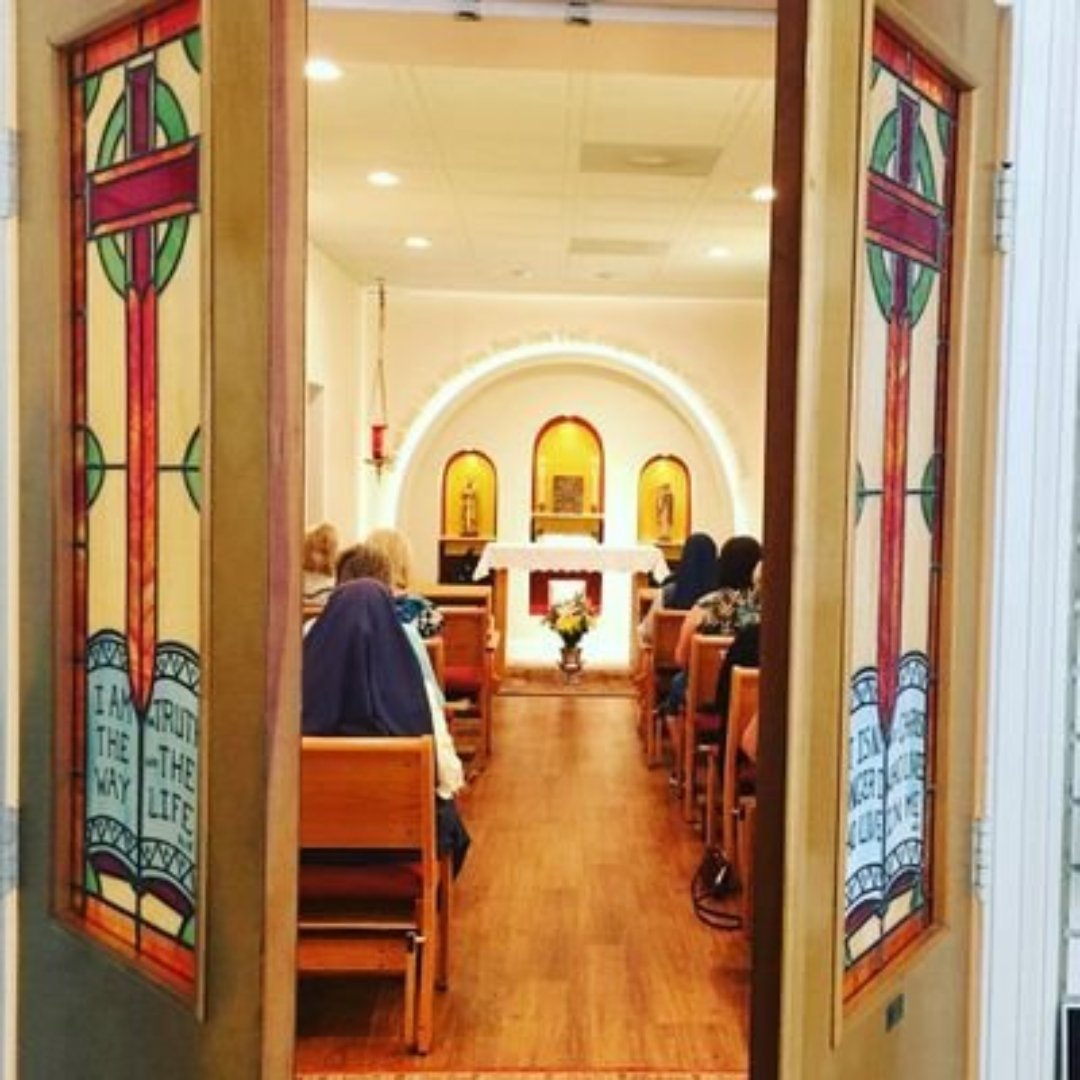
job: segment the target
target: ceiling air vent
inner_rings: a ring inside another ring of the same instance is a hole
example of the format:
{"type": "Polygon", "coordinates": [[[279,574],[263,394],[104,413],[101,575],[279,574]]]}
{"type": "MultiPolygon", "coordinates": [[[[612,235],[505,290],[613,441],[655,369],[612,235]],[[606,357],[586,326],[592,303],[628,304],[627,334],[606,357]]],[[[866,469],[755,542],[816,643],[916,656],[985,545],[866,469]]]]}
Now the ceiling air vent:
{"type": "Polygon", "coordinates": [[[570,239],[568,252],[573,255],[632,256],[654,257],[664,255],[667,251],[668,245],[660,242],[636,240],[577,237],[570,239]]]}
{"type": "Polygon", "coordinates": [[[711,174],[720,153],[720,148],[709,146],[674,146],[658,144],[607,143],[585,143],[580,148],[580,170],[585,173],[625,174],[670,177],[705,177],[711,174]]]}

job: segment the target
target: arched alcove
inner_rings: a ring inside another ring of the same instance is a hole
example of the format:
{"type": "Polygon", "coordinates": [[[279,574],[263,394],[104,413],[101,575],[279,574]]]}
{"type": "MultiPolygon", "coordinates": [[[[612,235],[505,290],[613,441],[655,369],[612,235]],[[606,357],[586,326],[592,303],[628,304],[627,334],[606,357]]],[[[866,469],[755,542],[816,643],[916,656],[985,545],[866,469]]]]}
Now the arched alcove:
{"type": "Polygon", "coordinates": [[[549,534],[586,535],[601,543],[604,536],[604,446],[597,429],[587,420],[579,416],[556,416],[545,422],[534,439],[531,465],[532,487],[530,540],[549,534]]]}
{"type": "Polygon", "coordinates": [[[496,539],[498,528],[498,490],[496,465],[487,454],[478,449],[462,449],[456,451],[447,459],[442,472],[438,578],[441,583],[469,582],[483,544],[496,539]]]}
{"type": "Polygon", "coordinates": [[[725,427],[705,399],[677,373],[650,357],[601,342],[553,336],[492,351],[455,373],[435,389],[410,420],[398,446],[395,463],[373,495],[378,499],[377,519],[386,523],[400,522],[402,493],[412,482],[415,463],[451,415],[468,406],[492,384],[532,368],[572,364],[575,370],[606,369],[642,385],[666,402],[668,408],[679,415],[707,453],[704,465],[731,510],[727,531],[756,533],[760,527],[760,512],[757,502],[757,484],[749,469],[742,464],[725,427]]]}
{"type": "Polygon", "coordinates": [[[685,540],[690,531],[692,519],[692,490],[691,473],[686,463],[678,455],[667,453],[653,455],[643,465],[639,474],[637,507],[638,513],[638,538],[640,542],[654,544],[660,547],[670,564],[677,563],[685,540]]]}

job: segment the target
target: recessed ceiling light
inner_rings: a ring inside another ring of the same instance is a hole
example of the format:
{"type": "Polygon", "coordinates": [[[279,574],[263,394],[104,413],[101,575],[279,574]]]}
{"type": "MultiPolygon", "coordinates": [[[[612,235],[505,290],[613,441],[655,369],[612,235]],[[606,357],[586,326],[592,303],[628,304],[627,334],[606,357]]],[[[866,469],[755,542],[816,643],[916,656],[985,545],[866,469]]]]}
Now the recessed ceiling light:
{"type": "Polygon", "coordinates": [[[713,245],[708,248],[706,252],[707,257],[711,259],[725,259],[729,257],[731,253],[729,248],[721,245],[713,245]]]}
{"type": "Polygon", "coordinates": [[[432,241],[428,238],[424,236],[414,235],[406,238],[404,242],[406,247],[418,250],[429,249],[432,245],[432,241]]]}
{"type": "Polygon", "coordinates": [[[324,58],[310,58],[305,65],[305,74],[308,79],[315,81],[333,81],[339,79],[342,75],[342,70],[336,63],[324,58]]]}
{"type": "Polygon", "coordinates": [[[401,183],[400,177],[395,173],[385,170],[378,170],[370,172],[367,176],[367,180],[371,185],[379,187],[394,187],[401,183]]]}
{"type": "Polygon", "coordinates": [[[776,189],[769,185],[762,185],[755,188],[751,193],[751,197],[755,202],[764,203],[768,203],[774,201],[777,195],[776,189]]]}

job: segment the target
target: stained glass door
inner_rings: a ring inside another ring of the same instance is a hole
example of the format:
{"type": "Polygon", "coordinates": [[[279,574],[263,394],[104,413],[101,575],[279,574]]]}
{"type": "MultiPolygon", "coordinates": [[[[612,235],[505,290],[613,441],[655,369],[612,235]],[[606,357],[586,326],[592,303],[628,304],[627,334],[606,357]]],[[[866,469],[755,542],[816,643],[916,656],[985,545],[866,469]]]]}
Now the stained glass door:
{"type": "Polygon", "coordinates": [[[19,970],[19,1075],[127,1078],[289,1076],[292,1042],[295,845],[294,805],[298,650],[291,631],[299,583],[300,459],[278,453],[282,430],[298,431],[302,390],[301,334],[303,205],[302,0],[19,0],[17,14],[23,202],[19,224],[20,364],[20,786],[22,797],[19,970]]]}
{"type": "Polygon", "coordinates": [[[807,53],[788,73],[807,72],[804,159],[781,149],[777,188],[802,204],[776,231],[803,244],[797,285],[785,260],[774,265],[773,302],[798,296],[791,324],[798,355],[771,355],[770,382],[797,386],[794,444],[771,417],[770,467],[788,455],[785,480],[795,494],[790,514],[775,512],[765,542],[771,556],[791,554],[791,594],[785,625],[765,628],[763,681],[768,727],[770,654],[786,666],[787,771],[783,917],[757,919],[757,934],[783,934],[781,1033],[773,1045],[785,1076],[971,1076],[974,901],[969,882],[971,822],[975,814],[991,524],[989,476],[995,371],[995,297],[1000,270],[992,251],[991,177],[998,148],[997,111],[1000,12],[990,0],[839,2],[807,6],[807,53]]]}

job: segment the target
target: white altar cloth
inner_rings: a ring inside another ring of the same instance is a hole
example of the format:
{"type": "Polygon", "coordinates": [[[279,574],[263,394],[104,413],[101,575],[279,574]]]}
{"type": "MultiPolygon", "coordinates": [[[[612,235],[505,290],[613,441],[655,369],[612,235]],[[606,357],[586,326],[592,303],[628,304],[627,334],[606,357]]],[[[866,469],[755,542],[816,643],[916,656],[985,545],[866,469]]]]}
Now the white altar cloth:
{"type": "Polygon", "coordinates": [[[603,602],[597,625],[582,641],[586,664],[623,666],[629,662],[634,607],[631,594],[632,574],[651,573],[658,580],[663,580],[670,572],[660,549],[650,545],[604,545],[552,539],[542,543],[513,543],[493,542],[485,546],[475,572],[476,578],[482,578],[490,571],[506,570],[506,625],[501,627],[507,663],[554,663],[558,642],[550,629],[543,626],[540,618],[529,614],[529,576],[530,572],[603,573],[603,602]]]}
{"type": "Polygon", "coordinates": [[[653,545],[612,545],[557,543],[512,543],[494,542],[486,545],[474,572],[474,578],[480,579],[493,569],[517,569],[531,571],[650,573],[660,582],[668,576],[669,570],[661,551],[653,545]]]}

